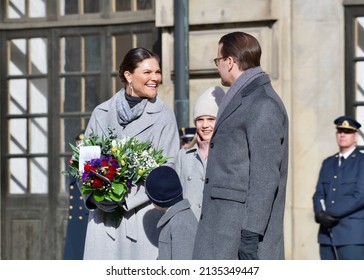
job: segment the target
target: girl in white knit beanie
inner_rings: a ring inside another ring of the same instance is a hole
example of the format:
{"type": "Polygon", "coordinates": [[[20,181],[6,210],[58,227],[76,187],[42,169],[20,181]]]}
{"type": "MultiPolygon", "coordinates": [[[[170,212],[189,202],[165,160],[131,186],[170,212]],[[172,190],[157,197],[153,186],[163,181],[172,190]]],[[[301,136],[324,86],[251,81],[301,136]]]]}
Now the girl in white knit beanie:
{"type": "Polygon", "coordinates": [[[193,139],[186,148],[182,148],[179,153],[175,163],[176,170],[179,175],[182,184],[184,197],[190,201],[192,209],[198,221],[200,217],[202,201],[202,195],[209,145],[213,132],[220,103],[225,93],[222,88],[215,86],[208,89],[200,95],[195,104],[193,111],[193,118],[196,129],[196,133],[193,139]]]}

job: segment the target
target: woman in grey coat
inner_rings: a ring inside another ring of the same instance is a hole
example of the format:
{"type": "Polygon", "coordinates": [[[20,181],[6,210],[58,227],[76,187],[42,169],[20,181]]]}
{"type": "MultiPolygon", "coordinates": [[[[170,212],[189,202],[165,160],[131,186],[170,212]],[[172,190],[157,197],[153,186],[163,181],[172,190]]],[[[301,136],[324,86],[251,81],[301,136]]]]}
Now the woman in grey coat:
{"type": "MultiPolygon", "coordinates": [[[[179,138],[175,115],[157,96],[157,90],[162,78],[159,63],[159,56],[143,48],[130,49],[120,66],[119,73],[121,80],[125,86],[111,98],[96,107],[92,114],[85,133],[87,135],[93,132],[99,135],[108,135],[108,128],[114,129],[115,133],[120,137],[135,137],[140,141],[152,141],[155,149],[162,149],[165,156],[170,157],[170,161],[174,161],[179,149],[179,138]]],[[[119,206],[115,203],[107,202],[96,202],[91,195],[84,195],[85,202],[90,211],[85,244],[84,259],[156,259],[158,255],[158,240],[159,232],[156,227],[161,215],[158,211],[154,209],[145,192],[144,185],[133,186],[122,204],[122,221],[115,221],[111,213],[119,206]]]]}
{"type": "Polygon", "coordinates": [[[205,173],[207,159],[210,140],[214,129],[216,117],[218,111],[218,107],[225,93],[222,88],[216,86],[207,89],[196,101],[193,111],[193,118],[196,128],[196,134],[193,139],[186,148],[181,148],[175,163],[175,168],[180,178],[183,188],[183,196],[188,199],[191,204],[191,208],[198,220],[200,218],[202,202],[205,173]]]}

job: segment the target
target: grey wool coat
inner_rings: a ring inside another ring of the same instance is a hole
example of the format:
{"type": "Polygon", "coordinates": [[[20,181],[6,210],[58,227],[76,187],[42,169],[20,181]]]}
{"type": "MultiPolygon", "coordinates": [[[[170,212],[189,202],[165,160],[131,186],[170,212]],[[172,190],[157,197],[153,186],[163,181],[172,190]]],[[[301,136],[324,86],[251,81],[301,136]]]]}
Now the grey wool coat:
{"type": "Polygon", "coordinates": [[[237,88],[237,92],[217,120],[210,144],[203,198],[201,219],[200,219],[194,247],[193,259],[237,259],[241,233],[242,229],[257,233],[261,236],[258,248],[258,258],[263,259],[284,259],[284,244],[283,227],[288,161],[288,119],[285,108],[281,100],[272,87],[268,75],[263,74],[241,89],[237,88]]]}
{"type": "MultiPolygon", "coordinates": [[[[156,226],[162,214],[153,207],[146,194],[142,183],[137,187],[133,187],[130,193],[126,196],[122,219],[120,223],[111,218],[109,213],[102,211],[93,204],[88,195],[83,195],[86,205],[90,210],[85,244],[84,259],[156,259],[158,255],[158,241],[159,231],[156,226]]],[[[108,135],[107,128],[116,128],[115,133],[120,137],[136,137],[140,141],[144,141],[151,140],[155,149],[162,149],[165,156],[171,157],[170,161],[174,162],[179,150],[179,138],[176,120],[173,113],[158,97],[148,102],[141,116],[124,127],[119,124],[117,119],[116,104],[116,95],[95,108],[92,114],[87,128],[85,134],[88,135],[93,131],[99,135],[108,135]]],[[[124,94],[124,89],[122,89],[120,94],[124,94]]]]}
{"type": "Polygon", "coordinates": [[[190,202],[186,199],[183,200],[170,207],[161,218],[156,227],[161,228],[159,239],[159,253],[158,260],[191,260],[194,242],[198,223],[196,218],[190,208],[190,202]]]}
{"type": "Polygon", "coordinates": [[[203,191],[204,185],[205,176],[206,162],[202,159],[197,143],[193,147],[189,148],[182,148],[179,153],[175,162],[175,169],[180,178],[181,183],[183,188],[183,197],[188,199],[191,205],[191,209],[199,221],[201,212],[203,191]]]}

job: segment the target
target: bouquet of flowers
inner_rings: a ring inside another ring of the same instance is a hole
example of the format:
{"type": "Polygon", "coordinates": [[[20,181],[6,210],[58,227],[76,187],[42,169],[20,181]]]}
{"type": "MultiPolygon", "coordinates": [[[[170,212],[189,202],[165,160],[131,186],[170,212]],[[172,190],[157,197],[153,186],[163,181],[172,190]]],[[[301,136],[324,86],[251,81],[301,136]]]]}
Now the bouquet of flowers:
{"type": "Polygon", "coordinates": [[[92,133],[88,137],[84,137],[81,143],[76,146],[70,144],[73,153],[69,166],[70,168],[66,175],[76,177],[82,181],[82,194],[88,194],[92,193],[96,201],[101,202],[105,200],[108,201],[121,202],[132,186],[139,182],[144,181],[149,173],[155,168],[165,163],[169,159],[162,155],[162,150],[155,149],[150,141],[144,142],[140,142],[135,138],[128,137],[120,139],[115,135],[111,129],[108,130],[109,135],[100,137],[96,134],[92,133]],[[88,148],[95,148],[99,151],[96,157],[89,154],[84,158],[84,151],[88,148]]]}

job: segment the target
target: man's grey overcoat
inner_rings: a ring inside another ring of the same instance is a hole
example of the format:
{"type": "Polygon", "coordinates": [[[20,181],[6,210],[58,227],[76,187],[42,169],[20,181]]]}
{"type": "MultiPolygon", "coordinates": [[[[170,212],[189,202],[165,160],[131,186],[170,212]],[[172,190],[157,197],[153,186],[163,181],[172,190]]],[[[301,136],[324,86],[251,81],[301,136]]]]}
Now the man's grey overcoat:
{"type": "MultiPolygon", "coordinates": [[[[91,210],[89,216],[89,220],[86,237],[85,246],[84,259],[156,259],[158,255],[158,241],[159,231],[156,226],[162,214],[155,209],[147,197],[143,184],[138,187],[133,187],[130,194],[127,196],[122,219],[120,224],[113,221],[109,214],[98,209],[91,210]]],[[[135,137],[140,141],[144,141],[151,140],[155,149],[162,149],[165,156],[171,157],[170,161],[174,162],[179,150],[179,139],[177,125],[174,113],[158,98],[148,101],[143,113],[140,117],[124,127],[120,126],[117,119],[116,104],[116,94],[112,98],[96,107],[92,114],[87,128],[85,134],[88,135],[93,131],[99,135],[108,135],[107,128],[116,128],[115,133],[121,138],[126,136],[135,137]]],[[[83,196],[86,202],[86,206],[90,207],[90,203],[89,196],[83,196]]],[[[121,94],[124,94],[124,90],[121,90],[121,94]]],[[[92,208],[96,207],[91,204],[92,208]]]]}
{"type": "Polygon", "coordinates": [[[272,87],[268,75],[264,74],[251,82],[242,89],[238,90],[217,121],[210,144],[203,198],[202,211],[194,247],[194,259],[237,259],[241,233],[242,229],[260,234],[262,238],[259,244],[258,255],[260,259],[284,259],[283,219],[284,215],[288,160],[288,117],[283,103],[272,87]]]}

